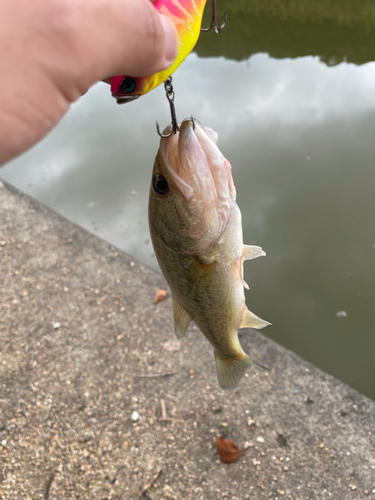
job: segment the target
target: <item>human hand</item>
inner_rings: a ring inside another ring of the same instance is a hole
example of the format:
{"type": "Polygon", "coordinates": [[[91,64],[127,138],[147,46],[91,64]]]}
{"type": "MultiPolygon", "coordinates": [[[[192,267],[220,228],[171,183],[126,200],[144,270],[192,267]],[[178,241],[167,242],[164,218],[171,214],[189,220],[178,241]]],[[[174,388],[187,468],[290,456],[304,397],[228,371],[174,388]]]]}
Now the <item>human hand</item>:
{"type": "Polygon", "coordinates": [[[177,56],[178,42],[176,30],[171,21],[158,13],[152,4],[156,0],[32,0],[0,0],[0,165],[29,148],[47,134],[67,111],[72,103],[82,95],[96,82],[118,74],[127,74],[133,76],[146,76],[168,68],[177,56]]]}

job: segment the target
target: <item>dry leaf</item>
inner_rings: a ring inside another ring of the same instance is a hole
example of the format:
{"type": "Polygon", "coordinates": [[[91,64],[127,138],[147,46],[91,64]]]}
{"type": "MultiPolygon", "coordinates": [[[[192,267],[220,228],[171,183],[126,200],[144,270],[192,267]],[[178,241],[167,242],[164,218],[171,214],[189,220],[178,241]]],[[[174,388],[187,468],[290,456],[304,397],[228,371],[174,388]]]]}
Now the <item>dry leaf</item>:
{"type": "Polygon", "coordinates": [[[167,294],[167,291],[162,289],[159,289],[156,293],[154,300],[154,304],[155,304],[162,301],[166,298],[167,294]]]}
{"type": "Polygon", "coordinates": [[[221,436],[216,436],[216,443],[219,454],[222,462],[227,463],[232,463],[237,461],[239,457],[245,454],[246,450],[239,450],[237,445],[233,441],[226,439],[221,436]]]}
{"type": "Polygon", "coordinates": [[[165,349],[170,352],[172,352],[180,350],[181,346],[181,342],[177,340],[172,340],[165,342],[163,345],[164,349],[165,349]]]}

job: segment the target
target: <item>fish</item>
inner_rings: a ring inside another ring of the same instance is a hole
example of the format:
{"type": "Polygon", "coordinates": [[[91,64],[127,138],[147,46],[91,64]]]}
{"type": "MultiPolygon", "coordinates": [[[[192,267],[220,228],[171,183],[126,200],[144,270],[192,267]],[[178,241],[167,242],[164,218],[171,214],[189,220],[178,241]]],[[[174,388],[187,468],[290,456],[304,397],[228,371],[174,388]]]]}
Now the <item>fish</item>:
{"type": "Polygon", "coordinates": [[[146,77],[136,77],[129,75],[118,75],[113,77],[111,83],[111,89],[112,95],[116,98],[118,103],[123,103],[131,101],[149,92],[168,79],[182,63],[193,49],[199,37],[203,13],[205,6],[207,0],[158,0],[154,5],[158,12],[168,17],[175,25],[177,30],[179,43],[179,49],[177,57],[173,64],[168,69],[146,77]]]}
{"type": "MultiPolygon", "coordinates": [[[[193,320],[213,347],[218,381],[221,388],[232,389],[237,386],[249,366],[255,364],[267,369],[268,367],[252,360],[243,350],[238,339],[238,329],[248,327],[259,329],[271,324],[249,311],[245,303],[244,287],[249,288],[244,280],[243,269],[244,261],[266,255],[260,246],[243,245],[241,212],[236,202],[236,191],[233,181],[230,163],[220,151],[217,145],[218,135],[209,127],[203,126],[195,118],[187,118],[179,126],[179,131],[161,139],[153,168],[149,199],[149,227],[155,254],[161,270],[171,290],[173,303],[174,327],[176,337],[180,340],[193,320]]],[[[171,125],[165,129],[164,134],[168,134],[172,129],[171,125]]]]}

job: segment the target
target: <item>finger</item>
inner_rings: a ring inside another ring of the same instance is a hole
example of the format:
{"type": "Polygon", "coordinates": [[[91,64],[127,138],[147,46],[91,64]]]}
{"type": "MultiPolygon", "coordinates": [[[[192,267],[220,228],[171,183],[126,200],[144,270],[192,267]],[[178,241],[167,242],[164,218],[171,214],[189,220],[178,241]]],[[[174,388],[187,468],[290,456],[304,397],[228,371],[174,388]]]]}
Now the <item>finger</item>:
{"type": "Polygon", "coordinates": [[[74,3],[74,12],[72,16],[75,34],[71,44],[74,52],[72,57],[75,64],[75,70],[86,77],[85,85],[90,85],[96,81],[107,78],[109,75],[124,74],[131,76],[146,76],[167,69],[173,62],[178,52],[178,40],[176,28],[168,18],[158,13],[150,0],[108,0],[105,4],[100,0],[79,0],[74,3]]]}

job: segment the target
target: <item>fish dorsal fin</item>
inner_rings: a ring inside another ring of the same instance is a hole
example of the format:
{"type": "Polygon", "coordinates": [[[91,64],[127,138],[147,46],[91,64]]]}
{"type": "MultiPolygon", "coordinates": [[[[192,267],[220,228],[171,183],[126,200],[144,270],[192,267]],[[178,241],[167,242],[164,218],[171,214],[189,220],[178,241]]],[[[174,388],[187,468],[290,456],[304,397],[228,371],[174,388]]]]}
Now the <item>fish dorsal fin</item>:
{"type": "Polygon", "coordinates": [[[247,245],[243,245],[243,248],[242,261],[249,260],[262,256],[265,256],[266,254],[262,249],[261,247],[257,246],[247,245]]]}
{"type": "Polygon", "coordinates": [[[246,308],[244,312],[243,318],[239,328],[252,328],[259,329],[263,328],[268,325],[272,324],[260,318],[251,312],[246,308]]]}
{"type": "Polygon", "coordinates": [[[262,249],[261,247],[248,245],[243,245],[243,253],[241,259],[241,280],[243,285],[246,289],[250,289],[248,285],[244,279],[243,262],[246,260],[250,260],[261,256],[265,256],[266,254],[262,249]]]}
{"type": "Polygon", "coordinates": [[[193,319],[190,315],[172,294],[173,303],[174,323],[174,329],[176,337],[179,339],[183,338],[185,334],[188,327],[193,320],[193,319]]]}

